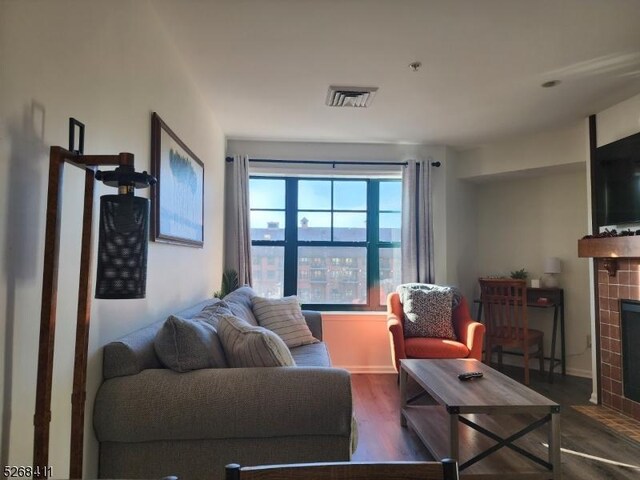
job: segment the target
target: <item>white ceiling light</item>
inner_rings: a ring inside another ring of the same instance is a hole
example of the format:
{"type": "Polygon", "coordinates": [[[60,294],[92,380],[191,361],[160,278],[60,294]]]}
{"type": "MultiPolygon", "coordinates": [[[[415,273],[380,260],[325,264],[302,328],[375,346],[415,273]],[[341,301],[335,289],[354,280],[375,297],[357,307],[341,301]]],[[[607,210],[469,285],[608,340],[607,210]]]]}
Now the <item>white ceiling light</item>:
{"type": "Polygon", "coordinates": [[[334,107],[356,107],[365,108],[369,106],[379,87],[346,87],[330,86],[326,98],[326,105],[334,107]]]}

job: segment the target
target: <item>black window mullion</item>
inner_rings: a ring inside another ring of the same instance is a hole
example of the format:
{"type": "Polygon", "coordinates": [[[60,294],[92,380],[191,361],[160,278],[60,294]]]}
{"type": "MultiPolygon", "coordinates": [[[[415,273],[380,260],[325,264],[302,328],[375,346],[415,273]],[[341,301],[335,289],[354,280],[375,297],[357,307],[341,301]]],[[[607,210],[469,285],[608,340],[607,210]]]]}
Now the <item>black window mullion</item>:
{"type": "Polygon", "coordinates": [[[371,308],[377,308],[377,303],[379,284],[379,259],[378,252],[379,230],[379,217],[378,213],[379,203],[379,182],[374,180],[367,181],[367,239],[368,243],[367,254],[367,305],[371,308]]]}
{"type": "Polygon", "coordinates": [[[297,264],[298,250],[297,246],[298,232],[297,226],[298,186],[296,178],[286,178],[285,197],[285,241],[284,264],[284,280],[283,291],[285,296],[295,295],[297,292],[297,264]]]}
{"type": "Polygon", "coordinates": [[[330,208],[331,214],[330,212],[331,217],[330,224],[330,235],[331,241],[333,241],[335,237],[334,236],[334,183],[333,179],[330,183],[331,187],[330,192],[331,199],[330,208]]]}

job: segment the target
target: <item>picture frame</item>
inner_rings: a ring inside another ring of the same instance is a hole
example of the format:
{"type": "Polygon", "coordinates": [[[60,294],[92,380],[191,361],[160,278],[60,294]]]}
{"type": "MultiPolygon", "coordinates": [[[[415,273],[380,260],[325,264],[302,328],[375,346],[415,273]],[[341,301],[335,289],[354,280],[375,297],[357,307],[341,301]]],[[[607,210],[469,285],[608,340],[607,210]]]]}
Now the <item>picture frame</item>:
{"type": "Polygon", "coordinates": [[[153,112],[151,126],[151,174],[158,180],[151,192],[151,233],[153,241],[203,248],[204,243],[204,164],[169,127],[156,112],[153,112]]]}

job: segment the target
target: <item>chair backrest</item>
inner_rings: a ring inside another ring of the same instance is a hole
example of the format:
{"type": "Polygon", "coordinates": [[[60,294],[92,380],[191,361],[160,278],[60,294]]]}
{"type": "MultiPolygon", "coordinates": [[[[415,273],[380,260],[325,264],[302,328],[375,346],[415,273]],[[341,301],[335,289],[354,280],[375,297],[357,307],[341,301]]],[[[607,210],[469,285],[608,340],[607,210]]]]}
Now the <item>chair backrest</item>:
{"type": "Polygon", "coordinates": [[[486,279],[482,278],[478,280],[481,288],[481,298],[486,327],[488,336],[508,340],[522,339],[528,335],[527,310],[527,293],[526,280],[510,279],[486,279]]]}
{"type": "Polygon", "coordinates": [[[244,467],[234,464],[226,465],[226,480],[457,480],[459,476],[457,462],[448,458],[440,462],[345,462],[277,465],[244,467]]]}

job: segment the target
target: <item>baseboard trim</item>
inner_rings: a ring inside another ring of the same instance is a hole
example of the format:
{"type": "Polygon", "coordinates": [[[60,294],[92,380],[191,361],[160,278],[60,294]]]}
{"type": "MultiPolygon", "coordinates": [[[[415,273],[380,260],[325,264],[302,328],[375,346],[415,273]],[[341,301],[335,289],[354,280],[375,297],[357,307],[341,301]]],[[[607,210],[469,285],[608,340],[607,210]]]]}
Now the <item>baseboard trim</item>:
{"type": "MultiPolygon", "coordinates": [[[[590,370],[578,369],[568,367],[565,372],[569,375],[585,378],[592,378],[592,373],[590,370]]],[[[521,367],[523,367],[523,363],[519,356],[516,358],[504,358],[503,363],[506,365],[521,367]]],[[[531,362],[530,370],[538,371],[537,364],[533,365],[534,362],[537,362],[537,358],[531,362]]],[[[561,366],[557,364],[553,372],[556,374],[561,373],[561,366]]],[[[545,367],[547,373],[549,370],[549,360],[545,360],[545,367]]],[[[493,366],[496,366],[495,362],[493,366]]]]}
{"type": "MultiPolygon", "coordinates": [[[[375,365],[333,365],[334,367],[346,369],[353,374],[397,374],[396,370],[393,366],[375,365]]],[[[591,378],[592,376],[590,371],[581,369],[567,368],[567,374],[573,376],[585,378],[591,378]]],[[[517,366],[522,367],[522,363],[506,361],[503,361],[505,365],[517,366]]],[[[559,373],[560,367],[556,365],[555,374],[559,373]]],[[[537,371],[533,366],[529,369],[537,371]]],[[[546,370],[548,373],[548,365],[545,365],[546,370]]]]}
{"type": "Polygon", "coordinates": [[[366,365],[333,365],[334,367],[341,368],[347,370],[352,374],[396,374],[397,372],[393,366],[375,365],[370,366],[366,365]]]}
{"type": "Polygon", "coordinates": [[[568,375],[570,375],[585,378],[592,378],[592,372],[589,370],[577,369],[571,368],[567,368],[566,370],[568,375]]]}

